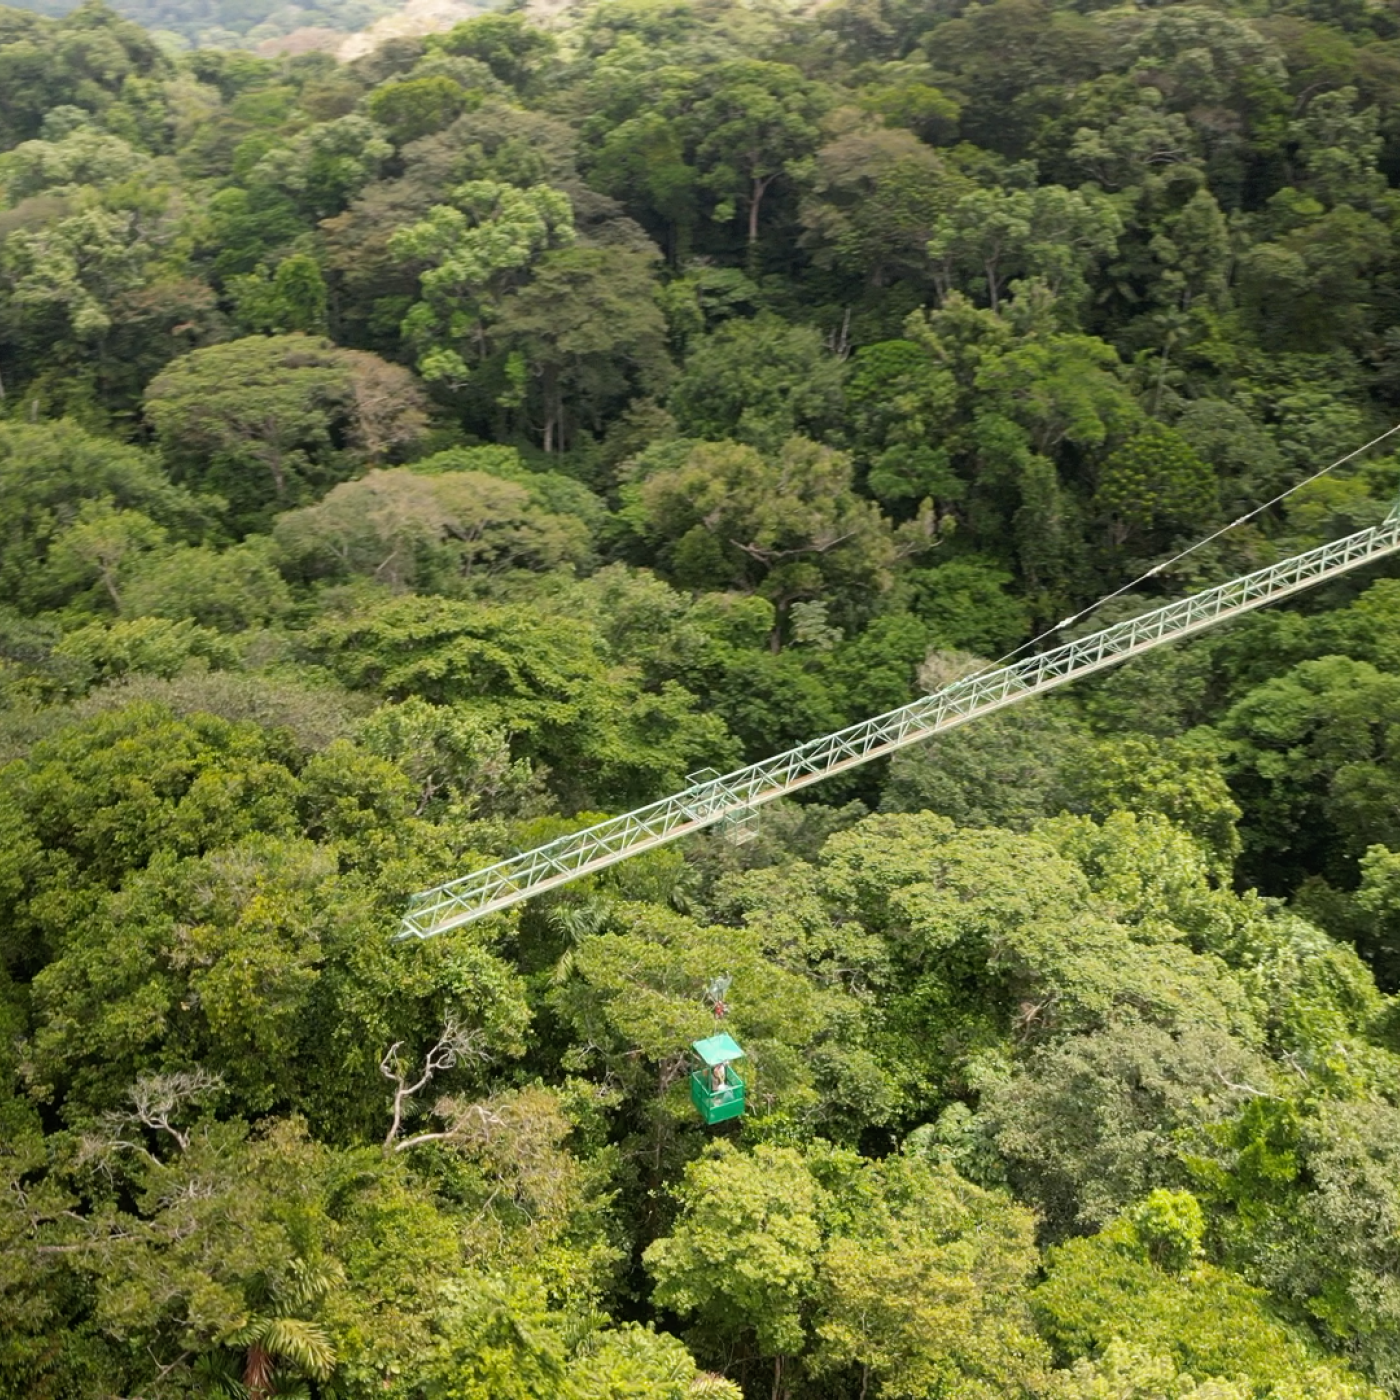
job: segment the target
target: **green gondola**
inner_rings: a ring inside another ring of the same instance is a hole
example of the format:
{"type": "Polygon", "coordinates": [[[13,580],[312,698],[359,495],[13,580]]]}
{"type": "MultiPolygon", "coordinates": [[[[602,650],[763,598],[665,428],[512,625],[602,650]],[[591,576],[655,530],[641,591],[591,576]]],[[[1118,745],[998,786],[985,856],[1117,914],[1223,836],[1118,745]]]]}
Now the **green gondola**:
{"type": "Polygon", "coordinates": [[[694,1043],[691,1048],[702,1064],[690,1076],[692,1102],[706,1123],[711,1125],[742,1116],[745,1108],[746,1085],[733,1068],[733,1062],[744,1058],[744,1052],[734,1039],[725,1032],[694,1043]]]}

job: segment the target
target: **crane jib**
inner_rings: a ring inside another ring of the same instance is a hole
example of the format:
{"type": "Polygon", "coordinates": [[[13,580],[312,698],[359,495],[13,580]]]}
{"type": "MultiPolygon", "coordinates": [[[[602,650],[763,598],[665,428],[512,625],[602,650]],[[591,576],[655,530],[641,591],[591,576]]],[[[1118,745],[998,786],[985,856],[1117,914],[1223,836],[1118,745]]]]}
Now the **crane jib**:
{"type": "Polygon", "coordinates": [[[730,773],[698,780],[677,794],[521,853],[412,897],[398,937],[430,937],[514,905],[537,894],[719,822],[741,821],[764,803],[962,724],[1297,592],[1400,550],[1400,506],[1398,502],[1383,523],[1017,662],[963,678],[909,704],[730,773]]]}

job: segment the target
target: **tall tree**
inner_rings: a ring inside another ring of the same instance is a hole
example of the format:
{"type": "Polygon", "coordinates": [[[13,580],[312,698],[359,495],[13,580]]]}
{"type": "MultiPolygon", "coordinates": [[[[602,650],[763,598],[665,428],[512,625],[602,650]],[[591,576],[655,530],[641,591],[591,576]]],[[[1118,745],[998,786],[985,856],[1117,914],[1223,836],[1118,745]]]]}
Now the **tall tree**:
{"type": "Polygon", "coordinates": [[[361,352],[341,351],[325,340],[291,334],[272,338],[252,337],[198,350],[168,366],[146,390],[146,412],[176,477],[219,491],[229,500],[231,521],[244,530],[350,474],[359,463],[413,441],[426,427],[423,395],[408,372],[361,352]]]}
{"type": "Polygon", "coordinates": [[[545,452],[563,451],[572,437],[567,411],[599,432],[609,408],[634,395],[655,394],[666,386],[671,371],[653,255],[641,251],[576,247],[548,253],[540,260],[529,283],[502,301],[496,332],[498,343],[519,355],[528,376],[539,385],[541,443],[545,452]]]}
{"type": "Polygon", "coordinates": [[[815,149],[820,139],[819,119],[828,101],[820,87],[791,65],[741,58],[720,64],[707,73],[702,94],[692,107],[689,118],[702,184],[716,196],[715,219],[728,222],[742,205],[747,211],[747,241],[751,249],[758,242],[762,202],[775,181],[815,149]]]}
{"type": "Polygon", "coordinates": [[[487,351],[490,327],[499,314],[500,298],[544,252],[573,242],[572,210],[567,196],[545,185],[526,190],[492,181],[472,181],[453,190],[452,203],[435,205],[423,220],[399,229],[389,240],[390,255],[418,271],[422,299],[411,308],[402,326],[406,339],[419,350],[419,368],[427,380],[461,384],[471,376],[467,357],[479,361],[487,351]]]}

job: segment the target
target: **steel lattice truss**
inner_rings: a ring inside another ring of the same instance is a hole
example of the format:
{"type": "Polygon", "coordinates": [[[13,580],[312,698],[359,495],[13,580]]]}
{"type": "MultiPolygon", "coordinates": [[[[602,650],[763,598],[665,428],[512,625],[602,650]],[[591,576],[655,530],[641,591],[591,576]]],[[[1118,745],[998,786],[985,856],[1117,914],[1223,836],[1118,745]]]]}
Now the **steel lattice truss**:
{"type": "Polygon", "coordinates": [[[1400,502],[1383,523],[1011,665],[961,679],[910,704],[725,775],[696,774],[683,792],[522,853],[413,897],[399,936],[434,936],[720,821],[741,837],[752,829],[753,809],[807,785],[931,737],[963,723],[1199,631],[1400,550],[1400,502]]]}

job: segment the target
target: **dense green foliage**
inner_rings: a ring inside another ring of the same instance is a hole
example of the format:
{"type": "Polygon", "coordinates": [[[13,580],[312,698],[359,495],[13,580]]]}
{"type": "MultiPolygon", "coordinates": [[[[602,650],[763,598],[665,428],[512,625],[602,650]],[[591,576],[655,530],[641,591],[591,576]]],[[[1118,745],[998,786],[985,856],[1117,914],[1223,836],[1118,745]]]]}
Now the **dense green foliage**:
{"type": "Polygon", "coordinates": [[[1380,519],[1400,484],[1400,456],[1358,460],[1181,559],[1177,553],[1387,427],[1400,402],[1400,29],[1387,9],[1334,3],[1099,9],[1030,1],[837,0],[813,12],[691,0],[597,0],[544,29],[498,14],[346,64],[172,47],[93,3],[60,20],[0,9],[0,1396],[383,1400],[1003,1400],[1373,1400],[1400,1392],[1400,588],[1378,568],[767,809],[755,842],[692,839],[426,944],[389,941],[410,891],[907,699],[1017,646],[1151,570],[1080,629],[1380,519]],[[715,978],[748,1061],[749,1114],[708,1132],[689,1104],[686,1046],[712,1031],[715,978]]]}

